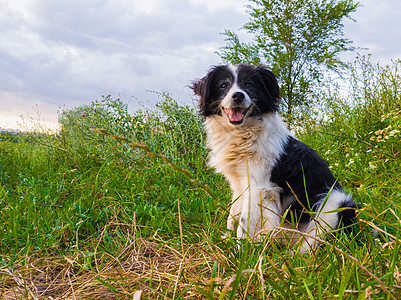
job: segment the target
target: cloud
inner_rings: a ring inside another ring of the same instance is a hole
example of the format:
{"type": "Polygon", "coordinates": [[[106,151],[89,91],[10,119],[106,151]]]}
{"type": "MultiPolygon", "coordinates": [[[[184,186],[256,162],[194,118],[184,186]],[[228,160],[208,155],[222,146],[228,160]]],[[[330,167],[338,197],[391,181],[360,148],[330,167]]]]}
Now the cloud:
{"type": "Polygon", "coordinates": [[[0,101],[2,107],[14,97],[20,102],[27,97],[21,97],[21,92],[32,95],[31,102],[45,102],[53,106],[65,104],[72,106],[88,103],[104,94],[116,95],[121,94],[131,95],[143,102],[153,101],[158,97],[148,91],[167,91],[185,98],[190,96],[186,88],[198,69],[202,72],[211,64],[219,62],[218,56],[214,52],[223,45],[223,38],[219,33],[229,26],[239,27],[244,16],[243,5],[240,1],[195,1],[122,0],[118,1],[99,0],[88,2],[73,0],[66,1],[33,0],[29,1],[7,1],[0,13],[0,68],[0,88],[3,92],[0,101]],[[223,14],[229,14],[234,22],[230,24],[223,14]]]}
{"type": "Polygon", "coordinates": [[[379,60],[383,63],[390,63],[391,59],[401,58],[401,37],[399,29],[401,25],[401,2],[397,0],[378,1],[374,0],[363,0],[356,12],[351,15],[357,22],[346,20],[344,30],[347,37],[354,41],[354,45],[361,48],[368,48],[360,53],[368,53],[373,54],[373,60],[379,60]]]}
{"type": "MultiPolygon", "coordinates": [[[[155,92],[167,91],[176,99],[189,104],[192,100],[192,94],[188,87],[192,80],[202,77],[210,66],[221,62],[215,52],[225,44],[222,34],[225,28],[237,30],[249,19],[244,7],[248,0],[134,0],[94,0],[90,1],[66,0],[1,0],[0,19],[0,111],[20,114],[36,104],[46,117],[55,120],[57,107],[71,107],[89,103],[103,95],[110,94],[130,102],[132,108],[137,108],[140,103],[153,103],[159,99],[155,92]]],[[[367,47],[381,57],[400,56],[400,41],[398,31],[400,21],[401,3],[397,0],[381,1],[365,0],[353,17],[357,19],[356,23],[350,22],[345,25],[345,35],[354,40],[356,46],[367,47]]]]}

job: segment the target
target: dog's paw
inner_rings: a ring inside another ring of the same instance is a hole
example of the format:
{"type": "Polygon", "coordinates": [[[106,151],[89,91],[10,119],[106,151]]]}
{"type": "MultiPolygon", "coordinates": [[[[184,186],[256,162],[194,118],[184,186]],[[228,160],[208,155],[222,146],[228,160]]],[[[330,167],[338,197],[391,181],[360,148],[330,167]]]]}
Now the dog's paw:
{"type": "Polygon", "coordinates": [[[227,229],[230,230],[235,230],[236,225],[237,221],[235,218],[230,215],[227,220],[227,229]]]}
{"type": "Polygon", "coordinates": [[[238,238],[253,237],[253,234],[255,230],[253,222],[243,215],[240,215],[242,216],[238,219],[237,230],[236,228],[237,236],[238,238]]]}
{"type": "Polygon", "coordinates": [[[247,237],[247,233],[245,229],[240,225],[239,224],[236,231],[237,235],[237,238],[243,238],[247,237]]]}

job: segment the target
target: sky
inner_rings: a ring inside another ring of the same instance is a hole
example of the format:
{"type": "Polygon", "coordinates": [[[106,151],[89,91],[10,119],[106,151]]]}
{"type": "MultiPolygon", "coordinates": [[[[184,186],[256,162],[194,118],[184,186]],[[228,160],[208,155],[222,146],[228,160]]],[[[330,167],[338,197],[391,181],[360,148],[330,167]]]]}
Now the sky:
{"type": "MultiPolygon", "coordinates": [[[[237,30],[249,20],[245,7],[248,1],[243,0],[90,0],[0,0],[0,128],[20,128],[21,116],[37,118],[50,126],[56,124],[59,111],[87,104],[109,94],[128,103],[131,110],[153,106],[160,98],[160,92],[167,92],[180,103],[192,104],[196,101],[189,86],[193,80],[203,77],[211,66],[222,62],[216,52],[225,45],[223,33],[225,29],[237,30]]],[[[362,54],[372,53],[373,59],[385,63],[401,57],[401,0],[360,0],[361,6],[350,16],[357,21],[344,20],[344,35],[351,39],[356,47],[367,48],[362,54]]],[[[345,58],[352,61],[356,55],[350,54],[345,58]]]]}

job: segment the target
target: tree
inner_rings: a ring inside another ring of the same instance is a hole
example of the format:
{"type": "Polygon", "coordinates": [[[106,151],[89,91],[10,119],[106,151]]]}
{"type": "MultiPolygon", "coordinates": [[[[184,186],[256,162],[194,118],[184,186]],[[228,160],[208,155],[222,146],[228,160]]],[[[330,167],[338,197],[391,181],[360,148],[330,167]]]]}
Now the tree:
{"type": "Polygon", "coordinates": [[[351,40],[344,38],[342,20],[349,17],[350,13],[355,11],[359,5],[351,0],[248,0],[253,4],[247,5],[250,21],[242,27],[254,37],[250,43],[243,43],[235,32],[227,29],[225,31],[227,45],[218,52],[223,61],[235,64],[241,63],[260,64],[265,64],[276,74],[280,82],[284,113],[291,122],[294,113],[294,109],[301,106],[310,104],[310,92],[314,83],[322,79],[325,70],[330,70],[338,72],[347,66],[339,58],[339,54],[345,51],[354,50],[351,40]]]}

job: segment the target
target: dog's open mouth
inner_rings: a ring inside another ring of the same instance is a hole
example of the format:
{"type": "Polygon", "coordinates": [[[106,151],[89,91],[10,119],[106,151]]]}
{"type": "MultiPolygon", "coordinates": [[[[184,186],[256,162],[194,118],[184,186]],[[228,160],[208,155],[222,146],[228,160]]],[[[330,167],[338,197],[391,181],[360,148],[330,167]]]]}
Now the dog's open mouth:
{"type": "Polygon", "coordinates": [[[225,113],[229,120],[231,124],[242,124],[245,116],[248,111],[248,109],[237,107],[233,108],[223,108],[224,113],[225,113]]]}

